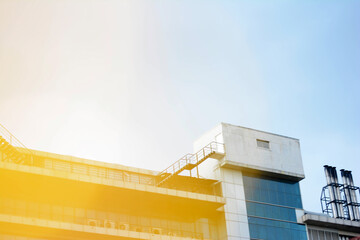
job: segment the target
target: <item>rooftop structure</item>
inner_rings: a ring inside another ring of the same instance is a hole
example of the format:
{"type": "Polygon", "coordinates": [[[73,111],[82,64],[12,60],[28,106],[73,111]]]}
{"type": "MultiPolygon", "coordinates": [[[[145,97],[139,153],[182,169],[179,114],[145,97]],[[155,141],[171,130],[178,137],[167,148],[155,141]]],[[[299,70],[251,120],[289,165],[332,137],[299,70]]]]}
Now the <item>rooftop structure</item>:
{"type": "Polygon", "coordinates": [[[358,199],[359,187],[355,186],[354,183],[351,172],[343,169],[341,171],[343,181],[342,185],[337,176],[336,168],[331,166],[325,165],[324,167],[327,185],[322,190],[320,199],[323,213],[321,214],[317,213],[305,212],[305,214],[302,218],[302,220],[307,226],[309,240],[320,240],[324,239],[331,240],[352,240],[359,239],[360,231],[360,225],[359,210],[360,204],[357,199],[358,199]]]}
{"type": "Polygon", "coordinates": [[[4,127],[0,126],[0,240],[20,239],[24,240],[47,239],[141,239],[171,240],[191,239],[248,240],[252,239],[275,240],[304,240],[308,238],[306,225],[314,221],[316,215],[304,214],[302,206],[299,181],[304,178],[299,140],[292,138],[229,124],[221,123],[194,142],[194,153],[186,154],[163,171],[159,172],[33,150],[27,148],[8,131],[4,127]]]}

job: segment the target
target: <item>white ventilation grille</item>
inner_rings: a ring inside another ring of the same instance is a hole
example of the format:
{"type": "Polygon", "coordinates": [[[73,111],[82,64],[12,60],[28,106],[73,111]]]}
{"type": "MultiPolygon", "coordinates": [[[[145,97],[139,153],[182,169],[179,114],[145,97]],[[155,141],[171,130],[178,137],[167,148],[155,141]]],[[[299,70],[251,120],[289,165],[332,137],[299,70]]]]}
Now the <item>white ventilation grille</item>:
{"type": "Polygon", "coordinates": [[[270,149],[270,146],[269,141],[257,139],[256,142],[257,140],[257,147],[268,149],[270,149]]]}

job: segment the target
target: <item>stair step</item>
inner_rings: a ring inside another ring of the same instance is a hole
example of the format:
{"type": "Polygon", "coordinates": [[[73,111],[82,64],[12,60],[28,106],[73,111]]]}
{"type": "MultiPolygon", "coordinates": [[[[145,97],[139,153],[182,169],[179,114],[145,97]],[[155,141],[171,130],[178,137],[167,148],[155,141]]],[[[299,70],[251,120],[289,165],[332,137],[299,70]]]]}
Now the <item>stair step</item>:
{"type": "Polygon", "coordinates": [[[184,169],[187,170],[191,170],[197,166],[199,164],[194,164],[190,163],[186,165],[185,165],[184,169]]]}
{"type": "Polygon", "coordinates": [[[21,153],[4,138],[1,135],[0,138],[0,150],[6,154],[7,158],[7,159],[11,160],[16,163],[24,163],[26,160],[22,153],[21,153]]]}

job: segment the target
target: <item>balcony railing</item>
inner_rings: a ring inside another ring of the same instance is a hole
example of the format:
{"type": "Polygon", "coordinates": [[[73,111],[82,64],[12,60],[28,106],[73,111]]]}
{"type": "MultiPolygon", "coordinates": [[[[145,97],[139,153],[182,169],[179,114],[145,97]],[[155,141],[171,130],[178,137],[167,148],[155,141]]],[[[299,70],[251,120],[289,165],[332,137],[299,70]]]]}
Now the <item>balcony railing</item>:
{"type": "Polygon", "coordinates": [[[32,202],[8,198],[0,198],[0,214],[5,214],[13,216],[17,216],[69,223],[84,225],[95,228],[102,228],[113,229],[137,232],[148,233],[156,235],[174,236],[179,237],[197,239],[203,239],[203,233],[196,231],[196,218],[191,222],[185,222],[173,220],[169,220],[165,218],[156,218],[141,216],[136,216],[122,213],[112,212],[107,212],[89,209],[71,207],[32,202]]]}
{"type": "Polygon", "coordinates": [[[177,161],[161,172],[157,175],[168,174],[173,174],[178,172],[182,170],[182,169],[187,170],[194,166],[196,167],[198,164],[208,156],[213,153],[220,153],[225,154],[225,148],[224,144],[216,142],[212,142],[207,145],[194,154],[187,154],[185,155],[177,161]],[[186,168],[188,165],[188,169],[186,168]]]}

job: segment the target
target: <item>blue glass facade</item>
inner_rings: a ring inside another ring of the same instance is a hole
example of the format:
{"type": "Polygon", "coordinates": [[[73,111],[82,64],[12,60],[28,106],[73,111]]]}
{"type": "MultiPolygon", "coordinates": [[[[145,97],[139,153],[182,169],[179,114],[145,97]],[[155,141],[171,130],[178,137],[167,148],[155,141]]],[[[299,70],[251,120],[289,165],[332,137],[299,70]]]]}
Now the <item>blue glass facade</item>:
{"type": "Polygon", "coordinates": [[[278,240],[307,240],[305,226],[297,223],[296,218],[295,208],[302,209],[300,191],[298,182],[294,182],[277,179],[272,179],[263,177],[244,175],[243,177],[247,210],[250,235],[250,239],[278,240]]]}

